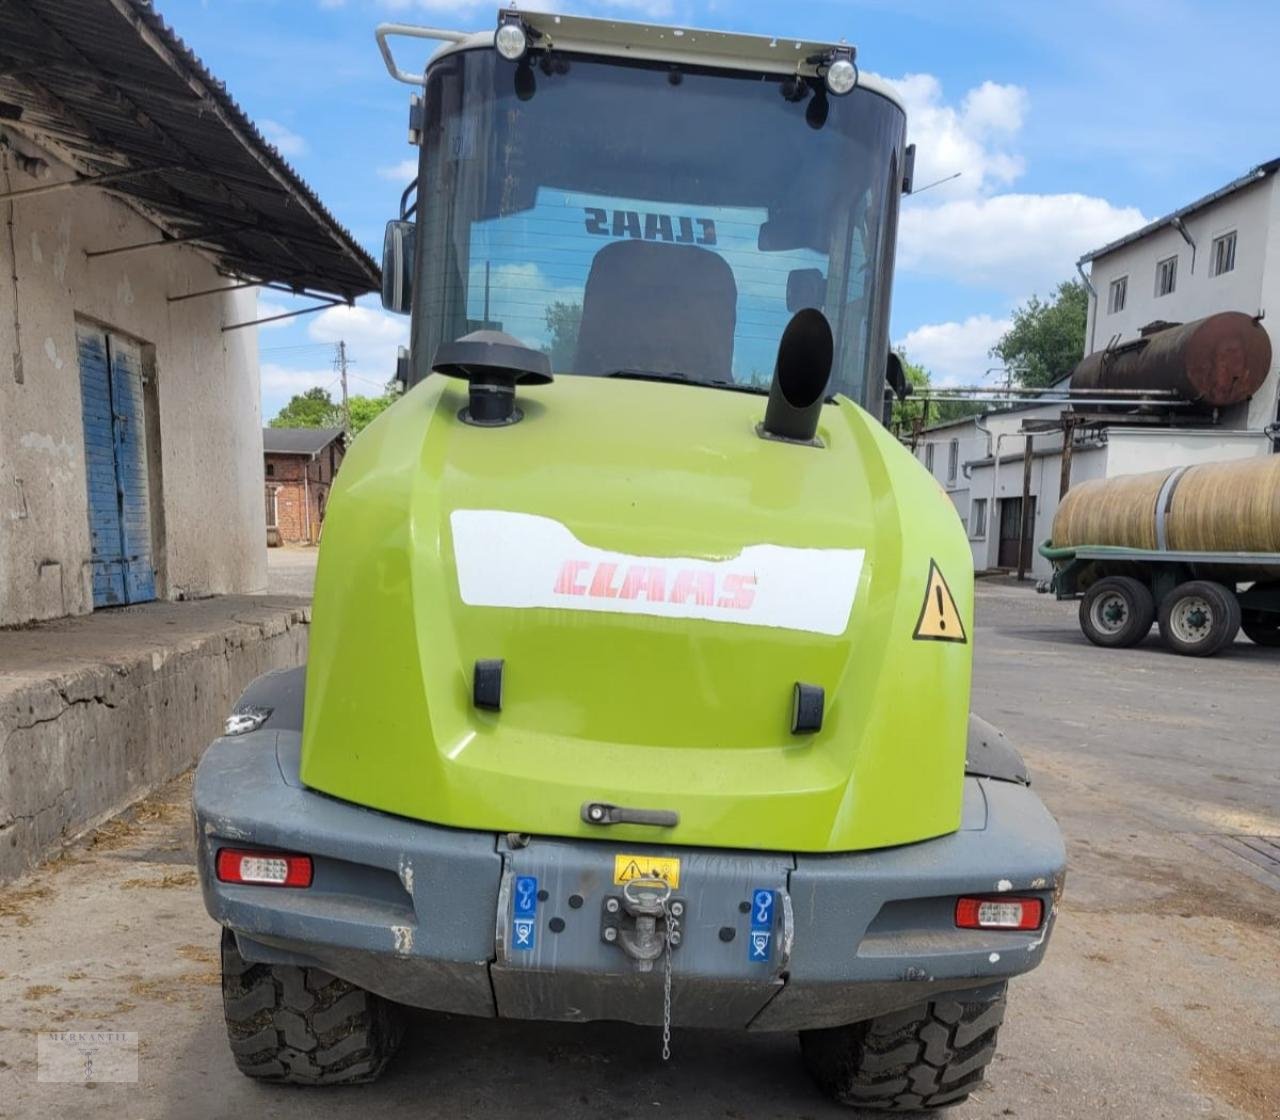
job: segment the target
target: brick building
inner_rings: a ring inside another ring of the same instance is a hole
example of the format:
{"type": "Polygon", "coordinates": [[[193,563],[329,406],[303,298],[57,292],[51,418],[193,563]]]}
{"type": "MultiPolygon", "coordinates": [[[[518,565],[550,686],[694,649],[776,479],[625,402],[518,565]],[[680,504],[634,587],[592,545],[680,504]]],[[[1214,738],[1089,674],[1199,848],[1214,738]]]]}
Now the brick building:
{"type": "Polygon", "coordinates": [[[266,518],[268,545],[318,543],[332,482],[344,455],[345,445],[343,429],[265,428],[263,433],[266,518]]]}

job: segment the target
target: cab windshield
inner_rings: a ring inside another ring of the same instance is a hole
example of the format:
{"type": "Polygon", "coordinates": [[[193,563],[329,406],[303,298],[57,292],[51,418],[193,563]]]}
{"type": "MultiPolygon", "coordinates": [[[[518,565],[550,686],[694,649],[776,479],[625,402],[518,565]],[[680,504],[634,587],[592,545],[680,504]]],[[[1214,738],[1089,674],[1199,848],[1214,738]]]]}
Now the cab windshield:
{"type": "Polygon", "coordinates": [[[789,84],[786,76],[558,55],[512,64],[488,49],[448,54],[429,68],[419,192],[419,273],[415,287],[415,347],[425,373],[438,345],[479,329],[502,330],[549,354],[556,374],[648,376],[763,391],[768,388],[780,336],[794,311],[812,306],[825,312],[836,338],[831,390],[878,409],[887,343],[888,293],[905,118],[889,100],[860,88],[844,98],[829,97],[818,80],[789,84]]]}

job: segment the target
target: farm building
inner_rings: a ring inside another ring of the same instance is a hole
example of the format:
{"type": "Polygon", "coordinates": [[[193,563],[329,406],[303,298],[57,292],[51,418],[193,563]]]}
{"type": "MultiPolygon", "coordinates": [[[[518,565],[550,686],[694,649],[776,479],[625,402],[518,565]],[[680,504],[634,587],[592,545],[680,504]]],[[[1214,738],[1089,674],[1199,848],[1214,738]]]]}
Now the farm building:
{"type": "Polygon", "coordinates": [[[316,295],[321,305],[349,301],[378,285],[377,267],[268,143],[211,74],[142,0],[27,0],[7,5],[0,45],[0,626],[83,613],[112,605],[263,590],[265,583],[256,298],[261,285],[316,295]]]}
{"type": "Polygon", "coordinates": [[[269,545],[318,543],[325,514],[329,491],[343,457],[346,446],[343,429],[277,428],[263,428],[263,437],[267,538],[269,545]]]}

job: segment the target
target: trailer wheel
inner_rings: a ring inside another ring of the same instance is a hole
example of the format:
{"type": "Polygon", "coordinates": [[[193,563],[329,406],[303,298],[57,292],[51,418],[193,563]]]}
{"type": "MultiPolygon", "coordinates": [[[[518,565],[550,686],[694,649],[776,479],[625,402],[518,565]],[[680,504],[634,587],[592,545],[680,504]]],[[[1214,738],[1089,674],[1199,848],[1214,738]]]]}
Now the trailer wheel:
{"type": "Polygon", "coordinates": [[[1006,984],[988,989],[985,997],[970,993],[953,993],[902,1011],[845,1026],[799,1033],[804,1063],[816,1083],[837,1102],[854,1108],[907,1112],[958,1104],[982,1083],[985,1067],[995,1054],[998,1030],[1006,1009],[1006,984]]]}
{"type": "Polygon", "coordinates": [[[1123,576],[1114,576],[1101,579],[1090,586],[1081,601],[1079,611],[1080,626],[1086,637],[1096,645],[1111,648],[1128,648],[1143,640],[1149,632],[1156,616],[1154,599],[1149,589],[1137,579],[1123,576]]]}
{"type": "Polygon", "coordinates": [[[1160,632],[1165,645],[1174,652],[1190,656],[1211,656],[1233,642],[1241,626],[1241,609],[1234,592],[1222,585],[1211,581],[1193,580],[1175,587],[1161,602],[1159,613],[1160,632]]]}
{"type": "Polygon", "coordinates": [[[221,949],[224,1014],[230,1047],[237,1067],[246,1076],[267,1081],[313,1085],[356,1084],[375,1080],[393,1056],[402,1036],[402,1008],[317,968],[249,963],[240,955],[233,932],[223,928],[221,949]]]}
{"type": "Polygon", "coordinates": [[[1280,647],[1280,617],[1273,612],[1254,611],[1243,612],[1242,628],[1246,636],[1257,645],[1270,648],[1280,647]]]}

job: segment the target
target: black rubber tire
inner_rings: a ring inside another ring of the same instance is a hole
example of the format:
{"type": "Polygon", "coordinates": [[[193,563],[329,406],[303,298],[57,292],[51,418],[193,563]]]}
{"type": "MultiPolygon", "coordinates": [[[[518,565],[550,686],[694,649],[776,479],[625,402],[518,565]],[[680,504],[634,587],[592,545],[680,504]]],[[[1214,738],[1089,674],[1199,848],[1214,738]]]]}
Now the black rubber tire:
{"type": "Polygon", "coordinates": [[[1242,628],[1246,636],[1257,645],[1270,648],[1280,647],[1280,617],[1271,612],[1252,611],[1243,613],[1242,628]]]}
{"type": "Polygon", "coordinates": [[[1215,582],[1204,580],[1193,580],[1179,585],[1166,595],[1159,607],[1159,626],[1162,639],[1167,648],[1181,655],[1200,657],[1212,656],[1233,642],[1241,627],[1241,608],[1233,590],[1215,582]],[[1208,607],[1209,616],[1201,635],[1191,640],[1180,632],[1174,616],[1183,600],[1198,599],[1208,607]]]}
{"type": "Polygon", "coordinates": [[[1153,596],[1145,584],[1131,577],[1111,576],[1099,580],[1090,586],[1081,600],[1079,610],[1079,622],[1082,631],[1091,642],[1104,648],[1129,648],[1142,641],[1149,633],[1156,617],[1156,609],[1153,596]],[[1109,598],[1117,601],[1124,614],[1115,629],[1108,629],[1100,625],[1096,616],[1109,598]]]}
{"type": "Polygon", "coordinates": [[[846,1026],[801,1032],[800,1039],[804,1064],[819,1087],[837,1102],[854,1108],[907,1112],[931,1109],[960,1103],[983,1082],[985,1068],[995,1054],[998,1030],[1006,1012],[1006,984],[979,993],[963,992],[947,994],[908,1009],[846,1026]]]}
{"type": "Polygon", "coordinates": [[[374,1081],[395,1054],[403,1034],[403,1011],[399,1006],[321,970],[299,966],[252,964],[242,959],[231,931],[223,928],[221,949],[223,1002],[228,1038],[236,1065],[245,1076],[267,1081],[311,1085],[343,1085],[374,1081]]]}

